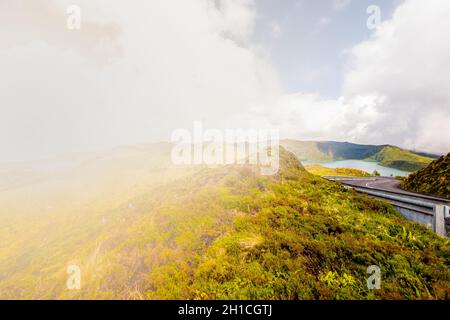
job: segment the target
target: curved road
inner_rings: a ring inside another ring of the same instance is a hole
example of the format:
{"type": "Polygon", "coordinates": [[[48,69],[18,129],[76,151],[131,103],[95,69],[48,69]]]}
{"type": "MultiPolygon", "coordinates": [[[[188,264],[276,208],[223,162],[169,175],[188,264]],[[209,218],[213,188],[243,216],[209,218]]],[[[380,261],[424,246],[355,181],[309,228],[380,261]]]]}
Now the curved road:
{"type": "Polygon", "coordinates": [[[416,197],[429,200],[431,202],[439,204],[443,204],[450,205],[450,199],[445,199],[437,197],[430,196],[417,193],[405,191],[399,188],[400,181],[394,178],[386,177],[363,177],[359,178],[355,177],[323,177],[329,180],[339,182],[346,185],[354,187],[360,187],[367,188],[379,191],[391,192],[411,197],[416,197]]]}
{"type": "Polygon", "coordinates": [[[396,179],[384,178],[376,178],[372,181],[366,182],[365,185],[366,187],[381,190],[397,192],[405,192],[406,191],[399,189],[400,181],[396,179]]]}
{"type": "Polygon", "coordinates": [[[408,219],[424,224],[431,228],[440,235],[450,237],[450,218],[448,215],[448,210],[445,206],[450,206],[450,199],[445,199],[402,190],[399,187],[400,182],[394,178],[382,177],[363,177],[359,178],[351,177],[323,177],[328,180],[334,181],[355,189],[355,190],[386,201],[390,203],[401,213],[408,219]],[[440,210],[439,218],[436,218],[436,210],[440,210]],[[436,219],[440,219],[441,213],[443,221],[438,223],[436,219]],[[430,216],[433,217],[430,222],[430,216]]]}

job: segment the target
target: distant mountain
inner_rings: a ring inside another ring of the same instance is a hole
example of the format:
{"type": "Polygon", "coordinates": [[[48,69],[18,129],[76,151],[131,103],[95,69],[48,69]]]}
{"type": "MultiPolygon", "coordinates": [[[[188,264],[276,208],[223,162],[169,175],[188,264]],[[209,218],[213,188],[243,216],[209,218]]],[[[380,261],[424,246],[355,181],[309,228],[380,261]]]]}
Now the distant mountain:
{"type": "Polygon", "coordinates": [[[434,154],[425,152],[413,151],[412,152],[414,153],[418,155],[419,155],[430,158],[434,159],[438,159],[441,155],[434,154]]]}
{"type": "Polygon", "coordinates": [[[412,172],[424,168],[434,160],[431,158],[420,155],[411,151],[405,150],[398,147],[390,146],[385,146],[378,152],[374,155],[368,158],[368,160],[375,160],[379,162],[383,166],[399,169],[404,171],[408,171],[412,172]]]}
{"type": "Polygon", "coordinates": [[[402,188],[406,190],[423,193],[448,198],[450,199],[450,153],[445,156],[443,156],[429,164],[428,166],[410,175],[401,185],[402,188]]]}
{"type": "Polygon", "coordinates": [[[419,154],[419,153],[403,149],[389,145],[365,145],[346,142],[322,141],[324,142],[310,141],[286,140],[282,140],[281,145],[296,155],[299,160],[319,161],[323,162],[341,160],[357,160],[378,161],[380,165],[406,171],[414,171],[426,167],[429,163],[433,161],[433,158],[419,154]]]}

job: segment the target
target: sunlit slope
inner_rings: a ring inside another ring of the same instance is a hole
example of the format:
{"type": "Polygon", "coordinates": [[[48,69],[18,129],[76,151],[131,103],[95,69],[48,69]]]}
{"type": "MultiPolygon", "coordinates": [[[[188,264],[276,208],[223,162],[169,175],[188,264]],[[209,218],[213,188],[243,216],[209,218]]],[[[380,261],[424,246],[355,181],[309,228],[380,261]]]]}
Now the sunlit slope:
{"type": "MultiPolygon", "coordinates": [[[[0,283],[11,280],[27,286],[34,286],[42,271],[48,268],[55,270],[67,263],[66,258],[71,256],[71,252],[83,247],[89,248],[90,242],[106,224],[122,219],[121,215],[128,212],[134,208],[133,200],[136,196],[190,173],[189,168],[178,168],[171,165],[170,158],[171,144],[154,144],[121,148],[100,152],[68,155],[46,161],[8,165],[2,167],[1,184],[3,188],[0,193],[0,283]],[[12,274],[17,274],[19,278],[15,278],[12,274]]],[[[0,284],[0,296],[9,295],[20,297],[35,297],[37,293],[28,287],[19,293],[2,289],[0,284]]]]}
{"type": "Polygon", "coordinates": [[[260,176],[258,168],[247,166],[229,166],[212,169],[200,168],[184,171],[185,177],[175,174],[163,182],[150,177],[139,180],[142,187],[117,195],[114,201],[100,198],[108,190],[100,183],[97,197],[83,207],[61,212],[41,212],[4,219],[0,223],[0,298],[101,299],[139,299],[250,298],[254,299],[409,298],[449,298],[450,284],[449,258],[450,254],[449,242],[417,224],[407,222],[387,205],[360,195],[307,173],[291,153],[281,151],[281,171],[276,176],[260,176]],[[382,268],[382,290],[370,291],[366,288],[367,269],[372,264],[382,268]],[[81,270],[81,290],[68,290],[66,269],[68,265],[78,265],[81,270]]]}
{"type": "Polygon", "coordinates": [[[443,156],[433,162],[426,167],[408,176],[406,180],[402,182],[401,187],[406,190],[438,196],[450,199],[450,153],[445,156],[443,156]]]}
{"type": "Polygon", "coordinates": [[[322,176],[335,176],[356,177],[366,177],[371,176],[370,174],[364,171],[358,169],[346,168],[330,168],[317,164],[312,164],[308,165],[305,165],[305,169],[309,172],[315,175],[322,176]]]}
{"type": "Polygon", "coordinates": [[[306,160],[323,162],[352,159],[355,160],[379,161],[380,165],[406,171],[414,171],[422,168],[428,165],[433,160],[432,158],[393,146],[385,145],[365,145],[342,142],[325,141],[321,142],[312,141],[282,140],[281,143],[285,148],[293,153],[300,160],[306,160]]]}
{"type": "Polygon", "coordinates": [[[368,159],[373,160],[379,161],[380,165],[406,171],[415,171],[425,167],[434,160],[428,157],[413,153],[407,150],[392,146],[386,146],[380,151],[368,159]]]}

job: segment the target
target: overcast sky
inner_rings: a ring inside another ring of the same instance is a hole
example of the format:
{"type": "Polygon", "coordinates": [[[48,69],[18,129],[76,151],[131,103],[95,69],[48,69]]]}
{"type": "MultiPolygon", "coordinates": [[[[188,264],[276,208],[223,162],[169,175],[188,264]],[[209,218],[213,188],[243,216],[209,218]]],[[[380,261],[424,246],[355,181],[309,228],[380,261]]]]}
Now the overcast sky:
{"type": "Polygon", "coordinates": [[[450,152],[450,1],[444,0],[357,0],[134,0],[0,0],[0,162],[45,158],[59,153],[169,140],[172,132],[179,128],[192,128],[194,120],[202,120],[206,128],[278,128],[284,138],[348,141],[359,143],[392,144],[411,149],[439,153],[450,152]],[[67,29],[67,6],[75,4],[81,8],[81,30],[67,29]],[[381,14],[381,25],[369,30],[367,7],[377,5],[381,14]]]}

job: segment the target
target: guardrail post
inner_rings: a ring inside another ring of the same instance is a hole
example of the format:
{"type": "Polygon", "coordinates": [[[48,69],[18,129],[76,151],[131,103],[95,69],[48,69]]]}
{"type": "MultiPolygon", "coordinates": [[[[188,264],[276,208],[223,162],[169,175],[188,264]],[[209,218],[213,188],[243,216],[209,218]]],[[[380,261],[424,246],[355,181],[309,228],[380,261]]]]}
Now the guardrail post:
{"type": "Polygon", "coordinates": [[[446,236],[445,216],[448,211],[448,207],[444,205],[435,205],[434,212],[434,219],[433,228],[435,232],[439,235],[444,236],[446,236]]]}

